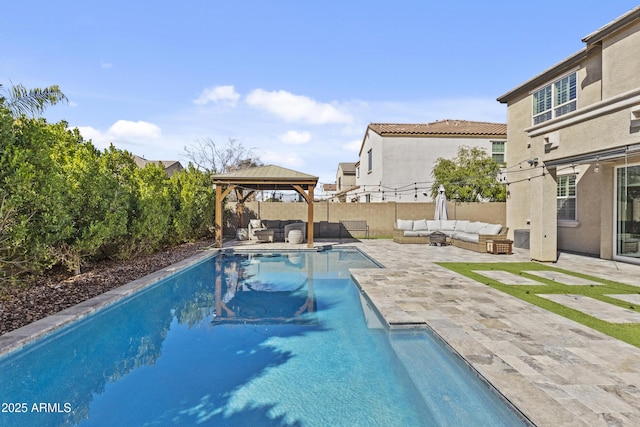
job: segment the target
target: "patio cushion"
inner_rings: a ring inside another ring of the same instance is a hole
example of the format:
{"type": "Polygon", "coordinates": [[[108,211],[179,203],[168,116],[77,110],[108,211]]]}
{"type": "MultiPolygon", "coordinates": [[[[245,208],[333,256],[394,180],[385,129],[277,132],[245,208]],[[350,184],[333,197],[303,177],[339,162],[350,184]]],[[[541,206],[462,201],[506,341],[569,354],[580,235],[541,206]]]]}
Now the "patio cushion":
{"type": "Polygon", "coordinates": [[[477,231],[478,234],[495,235],[499,234],[502,228],[502,224],[489,224],[477,231]]]}
{"type": "Polygon", "coordinates": [[[459,231],[463,231],[466,226],[470,221],[468,220],[458,220],[456,221],[455,230],[459,231]]]}
{"type": "Polygon", "coordinates": [[[407,237],[419,237],[420,235],[418,231],[407,230],[405,231],[404,232],[404,236],[407,237]]]}
{"type": "Polygon", "coordinates": [[[441,228],[441,220],[427,220],[427,226],[429,231],[439,231],[441,228]]]}
{"type": "Polygon", "coordinates": [[[479,241],[479,235],[476,233],[470,233],[459,231],[453,233],[452,238],[459,240],[476,243],[479,241]]]}
{"type": "Polygon", "coordinates": [[[413,220],[407,220],[397,219],[397,227],[395,227],[399,230],[413,230],[413,220]]]}
{"type": "Polygon", "coordinates": [[[441,230],[451,230],[449,231],[455,230],[456,220],[443,220],[441,221],[442,223],[441,230]]]}
{"type": "Polygon", "coordinates": [[[251,219],[249,223],[251,228],[264,228],[261,220],[259,219],[251,219]]]}
{"type": "Polygon", "coordinates": [[[424,220],[415,220],[413,223],[413,231],[426,231],[428,230],[428,226],[427,221],[423,219],[424,220]]]}
{"type": "Polygon", "coordinates": [[[469,222],[469,223],[465,225],[464,230],[459,230],[467,233],[476,233],[482,228],[488,225],[488,223],[480,222],[469,222]]]}
{"type": "Polygon", "coordinates": [[[263,223],[266,228],[271,229],[279,229],[280,227],[280,220],[264,220],[263,223]]]}

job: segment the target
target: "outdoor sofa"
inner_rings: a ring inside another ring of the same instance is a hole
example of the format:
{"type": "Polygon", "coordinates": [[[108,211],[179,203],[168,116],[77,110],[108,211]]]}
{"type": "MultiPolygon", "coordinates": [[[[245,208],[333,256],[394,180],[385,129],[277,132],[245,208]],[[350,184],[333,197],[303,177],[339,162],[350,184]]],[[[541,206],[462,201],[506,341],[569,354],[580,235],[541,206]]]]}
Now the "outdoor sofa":
{"type": "Polygon", "coordinates": [[[397,219],[393,233],[393,241],[401,244],[412,243],[430,243],[429,234],[436,232],[441,232],[447,236],[447,241],[454,246],[479,252],[487,252],[487,241],[492,240],[506,240],[508,228],[504,227],[500,224],[492,224],[484,222],[464,220],[407,220],[397,219]]]}
{"type": "Polygon", "coordinates": [[[274,241],[288,241],[288,235],[290,231],[295,229],[302,231],[304,240],[306,237],[306,223],[299,220],[267,220],[251,219],[249,223],[248,230],[250,240],[256,240],[255,235],[255,231],[260,230],[272,230],[274,233],[274,241]]]}

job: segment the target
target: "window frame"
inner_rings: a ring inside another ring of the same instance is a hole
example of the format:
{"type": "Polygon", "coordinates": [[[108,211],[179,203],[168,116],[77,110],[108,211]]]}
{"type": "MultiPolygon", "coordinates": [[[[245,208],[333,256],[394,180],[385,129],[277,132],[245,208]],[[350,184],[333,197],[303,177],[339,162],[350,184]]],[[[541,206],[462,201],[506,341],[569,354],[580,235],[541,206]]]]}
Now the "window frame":
{"type": "Polygon", "coordinates": [[[506,141],[494,140],[490,140],[491,146],[491,154],[492,160],[500,165],[505,165],[506,163],[506,141]],[[495,144],[498,144],[502,146],[502,151],[496,151],[494,150],[495,146],[495,144]],[[495,158],[497,155],[502,156],[502,161],[497,161],[495,158]]]}
{"type": "Polygon", "coordinates": [[[557,187],[557,193],[556,197],[557,201],[557,218],[558,222],[577,222],[577,207],[578,203],[577,198],[577,173],[571,173],[569,174],[558,175],[556,179],[557,187]],[[570,200],[573,200],[573,217],[561,217],[561,210],[565,209],[565,203],[570,200]],[[565,183],[560,181],[568,181],[565,183]],[[561,200],[563,202],[561,207],[561,200]]]}
{"type": "Polygon", "coordinates": [[[578,93],[577,70],[573,70],[548,84],[538,88],[531,92],[532,108],[532,124],[537,125],[577,110],[578,93]]]}
{"type": "Polygon", "coordinates": [[[371,173],[373,169],[373,159],[372,148],[370,148],[367,153],[368,159],[368,168],[367,173],[371,173]]]}

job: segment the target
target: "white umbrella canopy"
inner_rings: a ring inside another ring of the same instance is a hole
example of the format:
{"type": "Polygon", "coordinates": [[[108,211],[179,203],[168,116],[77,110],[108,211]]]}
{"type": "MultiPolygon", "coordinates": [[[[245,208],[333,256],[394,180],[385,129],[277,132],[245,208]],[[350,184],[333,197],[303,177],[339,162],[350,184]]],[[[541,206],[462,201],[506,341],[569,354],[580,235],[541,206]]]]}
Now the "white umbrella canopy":
{"type": "Polygon", "coordinates": [[[443,185],[440,185],[438,191],[438,195],[435,200],[435,213],[434,220],[448,220],[447,209],[447,201],[445,193],[445,189],[443,185]]]}

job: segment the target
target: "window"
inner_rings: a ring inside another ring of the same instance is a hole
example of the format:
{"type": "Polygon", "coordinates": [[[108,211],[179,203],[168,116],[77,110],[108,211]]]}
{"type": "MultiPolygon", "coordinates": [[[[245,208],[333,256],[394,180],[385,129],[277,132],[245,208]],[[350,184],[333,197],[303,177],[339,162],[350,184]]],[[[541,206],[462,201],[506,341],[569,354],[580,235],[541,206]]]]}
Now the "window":
{"type": "Polygon", "coordinates": [[[368,173],[372,172],[372,150],[371,148],[368,152],[368,173]]]}
{"type": "Polygon", "coordinates": [[[573,73],[537,91],[533,95],[533,125],[538,124],[573,111],[577,109],[577,96],[576,73],[573,73]]]}
{"type": "Polygon", "coordinates": [[[505,164],[505,141],[491,141],[492,147],[492,158],[496,163],[501,164],[505,164]]]}
{"type": "Polygon", "coordinates": [[[561,175],[557,177],[557,219],[561,221],[563,220],[568,221],[576,221],[576,174],[570,174],[568,175],[561,175]]]}

